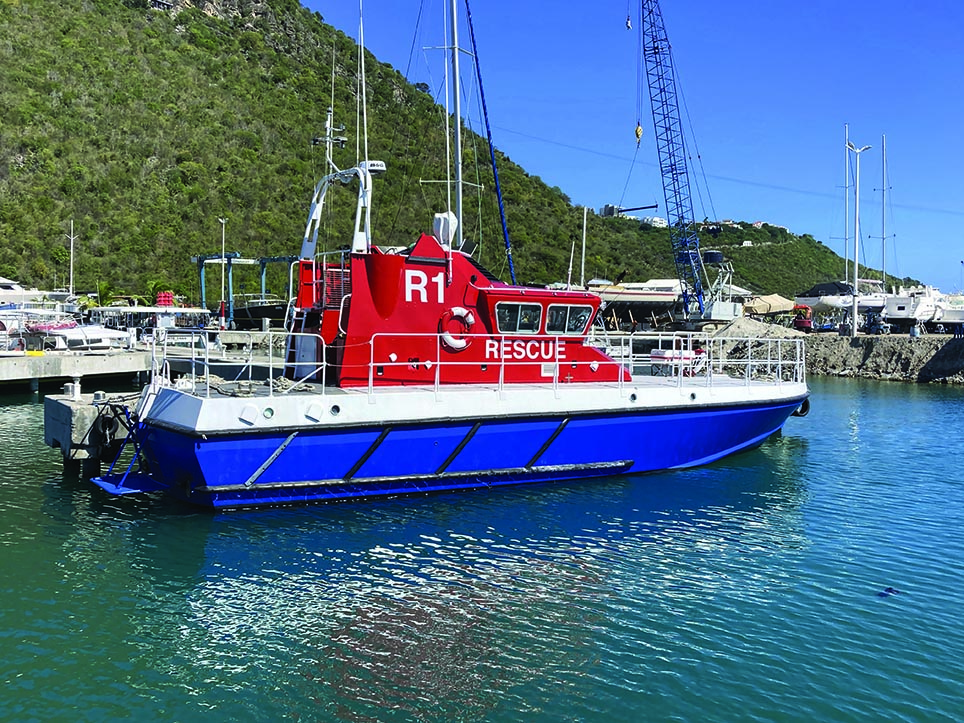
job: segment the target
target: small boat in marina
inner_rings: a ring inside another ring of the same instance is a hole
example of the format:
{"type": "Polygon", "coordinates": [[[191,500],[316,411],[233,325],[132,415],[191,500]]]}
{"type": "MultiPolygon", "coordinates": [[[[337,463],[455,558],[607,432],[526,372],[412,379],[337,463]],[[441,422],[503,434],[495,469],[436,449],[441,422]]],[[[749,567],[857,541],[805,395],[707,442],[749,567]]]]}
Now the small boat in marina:
{"type": "Polygon", "coordinates": [[[136,339],[132,333],[96,324],[83,324],[71,315],[58,312],[41,312],[33,310],[19,310],[17,316],[8,311],[0,310],[0,351],[11,352],[85,352],[124,349],[132,348],[136,339]]]}
{"type": "Polygon", "coordinates": [[[158,331],[177,330],[194,330],[206,328],[211,324],[211,314],[207,309],[199,307],[164,305],[147,306],[143,305],[112,305],[91,308],[88,313],[91,322],[111,329],[136,330],[139,337],[152,336],[158,331]]]}
{"type": "Polygon", "coordinates": [[[233,316],[232,321],[235,329],[244,330],[261,330],[268,327],[277,328],[284,328],[289,308],[288,301],[274,294],[268,293],[256,294],[235,294],[233,298],[233,316]]]}
{"type": "Polygon", "coordinates": [[[956,293],[941,295],[937,303],[937,309],[933,319],[934,322],[942,324],[946,327],[950,325],[957,325],[964,324],[964,294],[956,293]]]}
{"type": "Polygon", "coordinates": [[[49,297],[49,292],[43,291],[36,288],[27,288],[14,280],[0,277],[0,306],[22,306],[33,303],[38,303],[49,297]]]}
{"type": "MultiPolygon", "coordinates": [[[[795,297],[795,304],[809,306],[815,313],[825,313],[844,312],[852,309],[854,301],[854,292],[852,284],[845,282],[825,282],[814,286],[795,297]]],[[[860,279],[861,286],[856,295],[859,314],[865,314],[869,312],[882,312],[889,296],[882,289],[882,282],[875,280],[868,280],[860,279]]]]}
{"type": "Polygon", "coordinates": [[[677,307],[682,299],[682,287],[679,279],[654,279],[644,282],[613,282],[603,279],[594,279],[589,281],[586,289],[600,296],[604,304],[602,317],[609,329],[618,330],[623,328],[636,329],[646,325],[656,325],[656,321],[677,307]]]}
{"type": "Polygon", "coordinates": [[[39,349],[41,344],[38,340],[51,331],[71,329],[80,325],[77,317],[69,313],[43,308],[10,304],[0,307],[0,351],[24,351],[28,349],[39,349]]]}
{"type": "Polygon", "coordinates": [[[129,350],[133,348],[136,341],[135,335],[131,332],[109,328],[96,324],[75,324],[73,325],[64,325],[41,330],[36,330],[33,334],[34,342],[28,337],[28,348],[35,347],[44,352],[79,352],[77,353],[129,350]]]}
{"type": "Polygon", "coordinates": [[[895,331],[906,331],[921,324],[927,324],[936,320],[941,314],[943,295],[936,287],[924,285],[909,287],[899,287],[894,294],[888,296],[882,314],[884,319],[892,326],[895,331]]]}

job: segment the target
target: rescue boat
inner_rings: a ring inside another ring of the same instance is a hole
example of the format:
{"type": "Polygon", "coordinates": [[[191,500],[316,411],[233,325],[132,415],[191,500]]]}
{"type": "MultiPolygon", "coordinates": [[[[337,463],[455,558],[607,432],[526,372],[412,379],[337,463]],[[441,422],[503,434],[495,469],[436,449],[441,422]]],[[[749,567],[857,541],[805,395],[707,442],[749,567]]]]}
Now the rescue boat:
{"type": "Polygon", "coordinates": [[[686,468],[705,464],[764,442],[808,406],[803,344],[799,339],[733,339],[697,334],[633,334],[622,338],[620,353],[607,353],[589,334],[600,309],[600,296],[582,291],[505,284],[453,243],[454,216],[439,213],[431,233],[424,233],[407,248],[383,250],[372,244],[369,224],[373,177],[385,164],[364,160],[353,168],[331,172],[316,185],[299,261],[292,268],[298,283],[291,328],[266,333],[285,336],[284,352],[261,360],[259,382],[254,360],[242,360],[233,379],[214,378],[209,349],[200,346],[190,374],[173,375],[165,343],[156,344],[153,376],[129,416],[126,450],[96,484],[114,495],[162,490],[192,504],[220,508],[372,498],[524,483],[539,483],[686,468]],[[355,226],[349,251],[318,253],[318,228],[330,187],[357,183],[355,226]]]}

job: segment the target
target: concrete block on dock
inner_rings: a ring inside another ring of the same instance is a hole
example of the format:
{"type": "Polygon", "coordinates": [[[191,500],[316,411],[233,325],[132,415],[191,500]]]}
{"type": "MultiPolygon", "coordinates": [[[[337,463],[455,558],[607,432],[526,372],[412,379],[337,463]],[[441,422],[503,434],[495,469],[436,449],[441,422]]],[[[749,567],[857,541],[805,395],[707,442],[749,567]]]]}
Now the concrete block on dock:
{"type": "Polygon", "coordinates": [[[61,449],[65,464],[80,464],[85,477],[98,474],[100,461],[110,447],[119,426],[104,404],[94,403],[107,401],[103,392],[82,395],[74,384],[66,384],[64,395],[47,395],[44,400],[44,441],[49,447],[61,449]]]}

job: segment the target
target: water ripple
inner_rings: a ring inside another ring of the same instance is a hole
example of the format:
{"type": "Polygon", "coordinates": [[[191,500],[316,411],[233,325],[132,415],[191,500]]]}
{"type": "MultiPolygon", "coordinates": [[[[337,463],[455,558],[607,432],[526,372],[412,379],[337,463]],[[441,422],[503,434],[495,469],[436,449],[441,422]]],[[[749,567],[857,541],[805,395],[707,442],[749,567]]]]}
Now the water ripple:
{"type": "Polygon", "coordinates": [[[951,426],[964,407],[964,396],[953,391],[833,382],[817,385],[811,415],[758,449],[701,469],[669,474],[378,502],[208,515],[155,498],[111,500],[85,482],[61,475],[58,453],[36,444],[43,416],[37,403],[0,404],[0,439],[25,460],[22,470],[0,472],[0,550],[0,708],[19,720],[171,719],[343,721],[670,721],[951,720],[964,705],[955,671],[964,646],[958,620],[964,594],[960,581],[964,552],[964,484],[956,474],[957,439],[936,450],[927,419],[951,426]],[[905,420],[898,440],[893,420],[905,420]]]}

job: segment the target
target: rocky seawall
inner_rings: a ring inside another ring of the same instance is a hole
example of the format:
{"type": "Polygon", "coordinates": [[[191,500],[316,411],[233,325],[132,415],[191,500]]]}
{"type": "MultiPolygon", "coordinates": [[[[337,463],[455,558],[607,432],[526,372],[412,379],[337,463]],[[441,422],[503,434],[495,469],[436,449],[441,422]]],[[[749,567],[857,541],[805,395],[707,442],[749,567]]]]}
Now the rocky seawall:
{"type": "Polygon", "coordinates": [[[936,382],[943,383],[964,384],[964,339],[956,339],[948,335],[927,335],[915,338],[903,335],[860,336],[854,339],[826,334],[813,334],[806,339],[807,370],[811,374],[924,383],[936,382]]]}
{"type": "Polygon", "coordinates": [[[808,374],[906,382],[964,384],[964,339],[956,339],[949,335],[936,334],[913,337],[905,334],[873,336],[843,337],[833,333],[802,334],[795,330],[745,319],[737,319],[718,334],[760,337],[805,337],[807,370],[808,374]]]}

